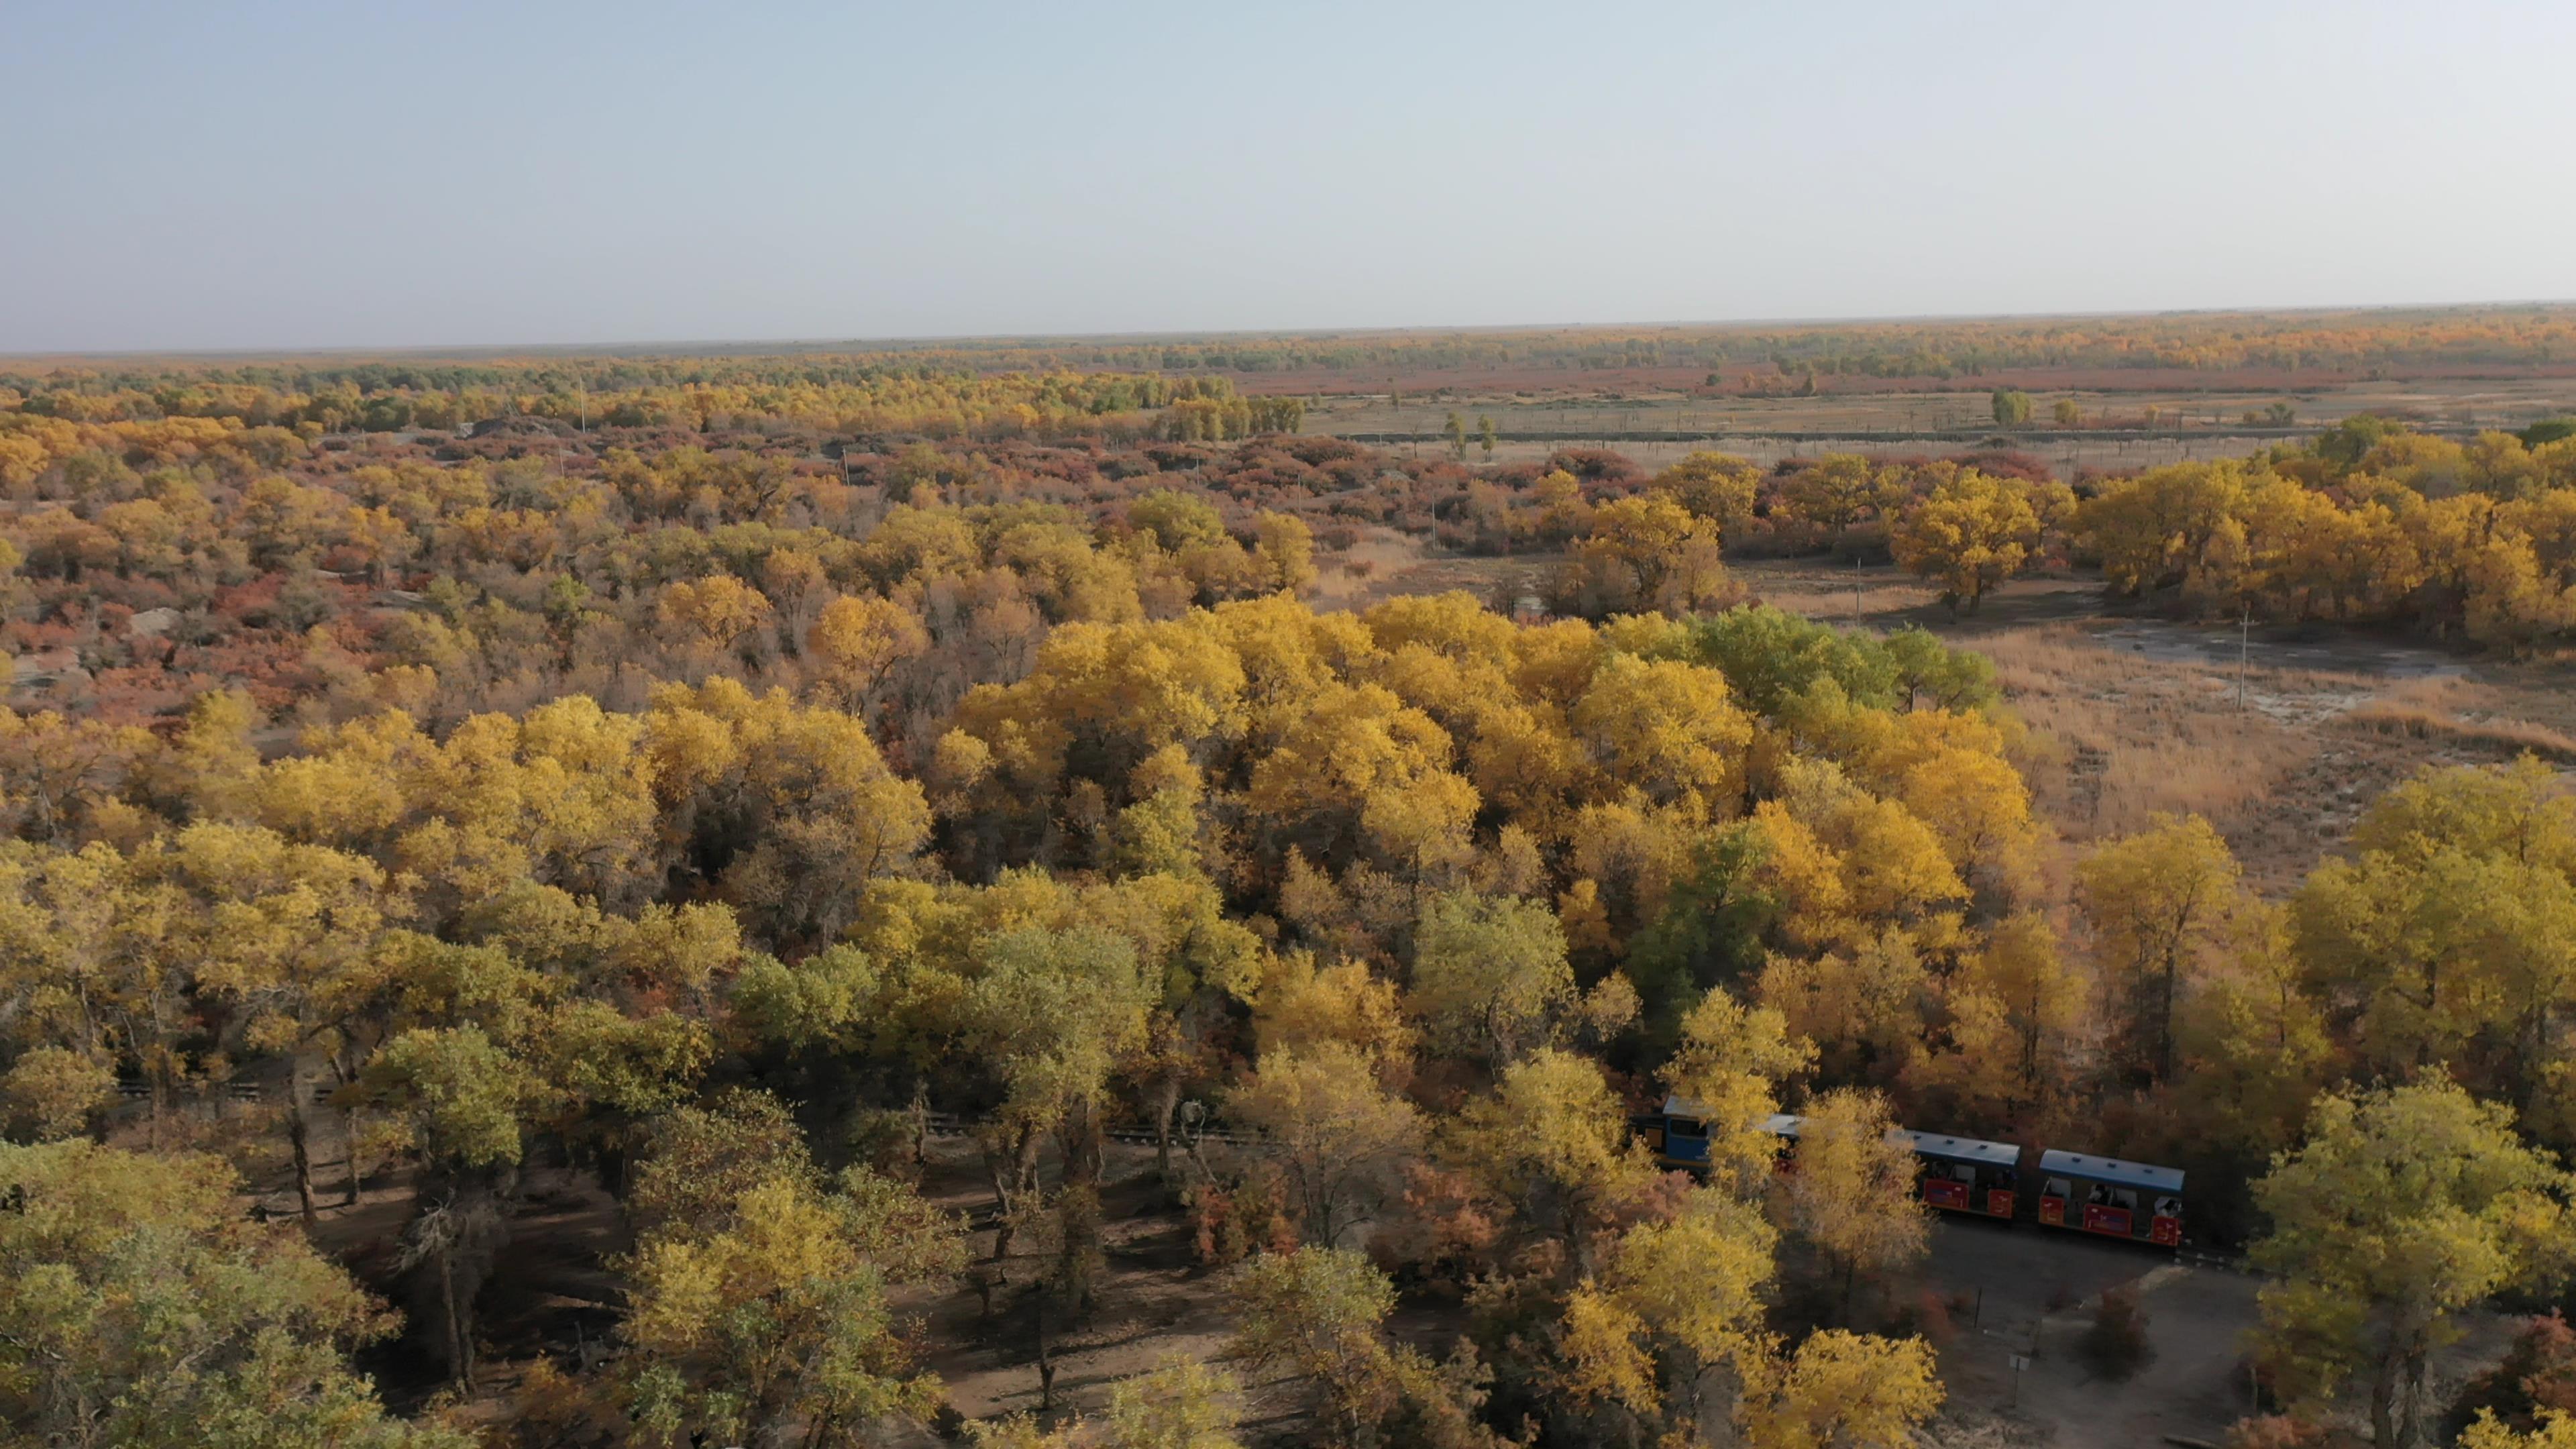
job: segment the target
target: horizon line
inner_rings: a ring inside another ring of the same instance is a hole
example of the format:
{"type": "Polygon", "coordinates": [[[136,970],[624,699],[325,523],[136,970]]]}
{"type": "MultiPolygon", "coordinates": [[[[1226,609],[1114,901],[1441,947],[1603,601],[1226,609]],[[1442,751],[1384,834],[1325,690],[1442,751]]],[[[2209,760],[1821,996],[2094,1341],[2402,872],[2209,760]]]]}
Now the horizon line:
{"type": "Polygon", "coordinates": [[[2401,303],[2186,307],[2023,312],[1854,314],[1739,318],[1183,329],[1087,332],[976,332],[911,334],[870,337],[639,339],[590,343],[529,341],[492,343],[322,344],[264,348],[245,346],[22,351],[0,349],[0,363],[64,363],[143,360],[248,361],[305,358],[506,358],[536,354],[596,355],[625,353],[678,356],[721,349],[783,356],[935,347],[1205,341],[1232,338],[1268,340],[1593,331],[1631,329],[1724,331],[1767,328],[1946,323],[2075,321],[2175,317],[2287,317],[2379,313],[2576,308],[2573,297],[2401,303]]]}

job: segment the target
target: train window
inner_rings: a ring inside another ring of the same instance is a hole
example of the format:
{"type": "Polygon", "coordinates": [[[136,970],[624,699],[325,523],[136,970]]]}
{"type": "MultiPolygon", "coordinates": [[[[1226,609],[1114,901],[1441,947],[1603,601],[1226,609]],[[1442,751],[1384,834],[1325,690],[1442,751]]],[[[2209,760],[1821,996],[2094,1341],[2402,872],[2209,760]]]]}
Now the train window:
{"type": "Polygon", "coordinates": [[[1705,1124],[1699,1121],[1683,1118],[1670,1118],[1666,1124],[1667,1135],[1697,1139],[1707,1136],[1705,1124]]]}
{"type": "Polygon", "coordinates": [[[2110,1205],[2125,1211],[2134,1212],[2138,1206],[2138,1195],[2134,1189],[2120,1188],[2110,1192],[2110,1205]]]}
{"type": "Polygon", "coordinates": [[[2110,1198],[2110,1191],[2105,1184],[2091,1182],[2088,1186],[2086,1201],[2088,1205],[2108,1205],[2110,1198]]]}
{"type": "Polygon", "coordinates": [[[2182,1205],[2179,1198],[2170,1196],[2156,1198],[2154,1206],[2154,1217],[2180,1217],[2182,1205]]]}
{"type": "Polygon", "coordinates": [[[2068,1179],[2053,1177],[2045,1180],[2042,1192],[2042,1196],[2064,1199],[2070,1195],[2070,1184],[2068,1179]]]}

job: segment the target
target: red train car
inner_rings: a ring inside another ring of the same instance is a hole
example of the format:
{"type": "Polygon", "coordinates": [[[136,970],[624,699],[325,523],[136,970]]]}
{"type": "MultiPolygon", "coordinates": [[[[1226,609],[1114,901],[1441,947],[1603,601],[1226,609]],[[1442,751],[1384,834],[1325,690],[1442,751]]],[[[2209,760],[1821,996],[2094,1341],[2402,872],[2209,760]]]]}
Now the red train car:
{"type": "Polygon", "coordinates": [[[2018,1174],[2021,1148],[2014,1144],[1917,1131],[1904,1131],[1920,1163],[1920,1189],[1923,1200],[1943,1210],[2010,1221],[2018,1204],[2018,1174]]]}
{"type": "Polygon", "coordinates": [[[2182,1238],[2184,1173],[2177,1169],[2053,1150],[2043,1153],[2039,1166],[2043,1179],[2037,1216],[2043,1225],[2163,1246],[2179,1246],[2182,1238]]]}

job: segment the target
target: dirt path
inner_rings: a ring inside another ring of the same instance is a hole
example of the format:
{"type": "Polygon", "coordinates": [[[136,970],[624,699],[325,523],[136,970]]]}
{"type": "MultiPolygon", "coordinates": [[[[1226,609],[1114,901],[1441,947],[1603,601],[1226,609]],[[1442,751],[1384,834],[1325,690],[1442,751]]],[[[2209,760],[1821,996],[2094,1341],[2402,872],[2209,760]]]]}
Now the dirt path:
{"type": "Polygon", "coordinates": [[[1980,1302],[1981,1311],[1958,1320],[1940,1356],[1950,1398],[1945,1417],[1954,1423],[1989,1426],[1988,1440],[2018,1444],[2153,1449],[2169,1434],[2216,1443],[2251,1404],[2242,1343],[2256,1323],[2257,1280],[2225,1269],[2179,1266],[2170,1257],[2134,1246],[2039,1228],[1944,1219],[1938,1226],[1924,1276],[1942,1293],[1980,1302]],[[2104,1291],[2126,1284],[2139,1293],[2155,1358],[2125,1382],[2102,1379],[2086,1367],[2078,1347],[2104,1291]]]}
{"type": "Polygon", "coordinates": [[[2085,1366],[2078,1345],[2090,1326],[2094,1300],[2041,1320],[2038,1352],[2021,1375],[2019,1417],[2058,1428],[2055,1442],[2120,1448],[2158,1446],[2167,1434],[2218,1443],[2232,1422],[2252,1411],[2251,1384],[2247,1374],[2243,1335],[2256,1324],[2257,1280],[2224,1270],[2165,1264],[2135,1278],[2155,1357],[2125,1382],[2102,1379],[2085,1366]]]}
{"type": "MultiPolygon", "coordinates": [[[[1152,1149],[1113,1145],[1103,1189],[1105,1263],[1099,1282],[1098,1309],[1082,1322],[1049,1325],[1049,1356],[1055,1368],[1053,1419],[1103,1409],[1113,1382],[1153,1370],[1170,1358],[1217,1359],[1235,1326],[1218,1276],[1197,1265],[1186,1218],[1165,1207],[1152,1149]]],[[[1042,1408],[1035,1319],[1019,1296],[1041,1267],[1025,1249],[999,1265],[991,1264],[992,1231],[981,1227],[969,1239],[976,1263],[962,1285],[915,1307],[926,1316],[925,1337],[935,1347],[925,1363],[943,1379],[951,1408],[967,1419],[990,1419],[1042,1408]],[[989,1300],[971,1284],[979,1274],[998,1278],[989,1300]]],[[[922,1187],[940,1205],[982,1222],[992,1206],[990,1190],[971,1146],[962,1140],[932,1140],[922,1187]]],[[[1303,1385],[1252,1374],[1239,1407],[1248,1426],[1302,1422],[1303,1385]]]]}

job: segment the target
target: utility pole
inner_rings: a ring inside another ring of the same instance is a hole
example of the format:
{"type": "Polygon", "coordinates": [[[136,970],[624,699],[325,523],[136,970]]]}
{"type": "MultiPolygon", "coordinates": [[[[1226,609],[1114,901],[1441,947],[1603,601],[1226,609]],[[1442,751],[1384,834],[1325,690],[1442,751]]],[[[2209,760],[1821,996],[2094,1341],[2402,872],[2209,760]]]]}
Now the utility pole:
{"type": "Polygon", "coordinates": [[[2246,681],[2250,647],[2250,602],[2243,604],[2240,620],[2240,664],[2238,686],[2238,704],[2241,715],[2246,706],[2246,681]]]}

